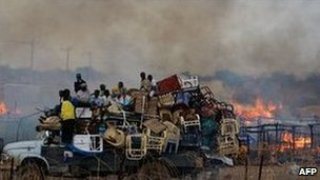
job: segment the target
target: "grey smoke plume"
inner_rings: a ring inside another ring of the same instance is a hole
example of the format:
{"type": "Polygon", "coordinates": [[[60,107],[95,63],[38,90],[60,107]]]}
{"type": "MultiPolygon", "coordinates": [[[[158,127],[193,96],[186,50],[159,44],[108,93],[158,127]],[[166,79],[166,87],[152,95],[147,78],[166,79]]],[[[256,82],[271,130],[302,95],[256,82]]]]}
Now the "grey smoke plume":
{"type": "Polygon", "coordinates": [[[310,73],[319,72],[320,66],[318,48],[320,44],[319,31],[320,3],[316,1],[284,0],[260,1],[256,0],[247,1],[241,0],[217,0],[213,1],[205,0],[163,0],[159,1],[151,0],[142,0],[130,1],[112,0],[108,1],[100,0],[0,0],[0,57],[2,66],[6,64],[15,67],[23,67],[28,66],[30,58],[28,45],[19,43],[6,43],[10,41],[28,41],[35,40],[35,68],[42,70],[58,68],[64,70],[66,53],[60,48],[72,47],[70,54],[71,69],[89,65],[89,57],[88,52],[92,52],[92,66],[110,76],[116,75],[126,79],[130,82],[135,80],[139,71],[143,70],[161,76],[174,72],[188,71],[196,74],[209,75],[218,70],[229,70],[236,73],[253,76],[267,75],[275,72],[279,72],[304,77],[310,73]]]}

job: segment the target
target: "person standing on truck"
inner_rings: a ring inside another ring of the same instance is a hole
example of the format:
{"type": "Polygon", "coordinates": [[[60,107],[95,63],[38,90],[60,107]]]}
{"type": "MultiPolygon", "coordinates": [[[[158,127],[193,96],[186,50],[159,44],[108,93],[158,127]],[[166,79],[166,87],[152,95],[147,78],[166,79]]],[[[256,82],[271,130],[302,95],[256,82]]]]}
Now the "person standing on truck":
{"type": "Polygon", "coordinates": [[[90,91],[88,89],[87,85],[84,83],[80,85],[80,88],[76,94],[76,98],[78,102],[77,104],[79,105],[88,104],[90,99],[90,91]]]}
{"type": "Polygon", "coordinates": [[[155,95],[157,87],[156,81],[154,80],[152,75],[150,73],[147,77],[147,78],[150,83],[150,87],[151,85],[149,96],[152,97],[155,95]]]}
{"type": "Polygon", "coordinates": [[[84,84],[86,84],[86,81],[83,80],[81,75],[82,74],[78,73],[76,75],[76,81],[74,83],[74,90],[76,94],[81,88],[81,85],[84,84]]]}
{"type": "Polygon", "coordinates": [[[141,72],[140,75],[141,80],[140,83],[140,90],[148,92],[151,90],[151,83],[146,77],[146,76],[145,72],[141,72]]]}
{"type": "Polygon", "coordinates": [[[69,89],[65,89],[63,93],[60,116],[61,120],[61,142],[64,144],[68,144],[72,143],[74,129],[75,121],[75,108],[73,104],[72,104],[70,100],[71,100],[70,93],[69,89]]]}

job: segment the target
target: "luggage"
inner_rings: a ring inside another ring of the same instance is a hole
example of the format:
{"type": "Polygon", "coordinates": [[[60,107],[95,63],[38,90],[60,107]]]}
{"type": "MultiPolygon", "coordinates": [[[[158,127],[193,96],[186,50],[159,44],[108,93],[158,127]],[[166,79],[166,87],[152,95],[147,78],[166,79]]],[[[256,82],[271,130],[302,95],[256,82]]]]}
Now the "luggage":
{"type": "Polygon", "coordinates": [[[148,106],[147,102],[147,98],[148,94],[144,92],[140,91],[140,92],[135,94],[135,104],[134,108],[135,112],[140,113],[146,112],[144,111],[146,110],[148,106]]]}
{"type": "Polygon", "coordinates": [[[172,75],[174,76],[171,76],[162,80],[157,82],[158,92],[159,95],[164,94],[171,92],[177,91],[181,89],[181,84],[180,86],[179,80],[177,75],[172,75]]]}
{"type": "Polygon", "coordinates": [[[175,99],[171,93],[166,93],[168,94],[159,95],[159,101],[160,107],[172,107],[175,103],[175,99]]]}
{"type": "Polygon", "coordinates": [[[156,116],[158,113],[158,99],[157,97],[154,97],[150,98],[147,104],[148,105],[147,108],[146,114],[156,116]]]}

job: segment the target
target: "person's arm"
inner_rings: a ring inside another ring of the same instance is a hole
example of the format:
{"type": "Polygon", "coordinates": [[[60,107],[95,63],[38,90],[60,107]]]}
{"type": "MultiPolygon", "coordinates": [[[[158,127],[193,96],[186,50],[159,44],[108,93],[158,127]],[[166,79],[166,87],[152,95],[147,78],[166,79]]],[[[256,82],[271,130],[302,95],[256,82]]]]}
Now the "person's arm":
{"type": "Polygon", "coordinates": [[[66,109],[66,106],[64,102],[62,102],[61,105],[61,110],[59,115],[61,120],[65,119],[64,118],[64,116],[66,112],[65,113],[66,109]]]}
{"type": "Polygon", "coordinates": [[[77,93],[79,89],[78,84],[77,82],[74,82],[74,91],[77,93]]]}

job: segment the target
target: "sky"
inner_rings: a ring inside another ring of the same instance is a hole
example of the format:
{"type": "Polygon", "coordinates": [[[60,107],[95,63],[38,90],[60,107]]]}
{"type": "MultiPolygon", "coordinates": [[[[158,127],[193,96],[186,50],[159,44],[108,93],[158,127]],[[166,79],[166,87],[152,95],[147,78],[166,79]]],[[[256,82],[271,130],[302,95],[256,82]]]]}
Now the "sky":
{"type": "Polygon", "coordinates": [[[295,75],[302,78],[312,73],[320,73],[320,56],[319,52],[320,38],[320,1],[311,0],[167,0],[13,0],[0,0],[0,65],[7,65],[15,68],[30,67],[31,47],[30,42],[34,41],[34,68],[41,71],[66,68],[66,48],[70,48],[70,68],[75,69],[79,67],[91,65],[96,69],[107,74],[120,74],[124,77],[132,77],[142,70],[160,75],[186,71],[201,75],[210,75],[219,70],[227,70],[240,74],[252,76],[263,76],[278,72],[295,75]]]}

